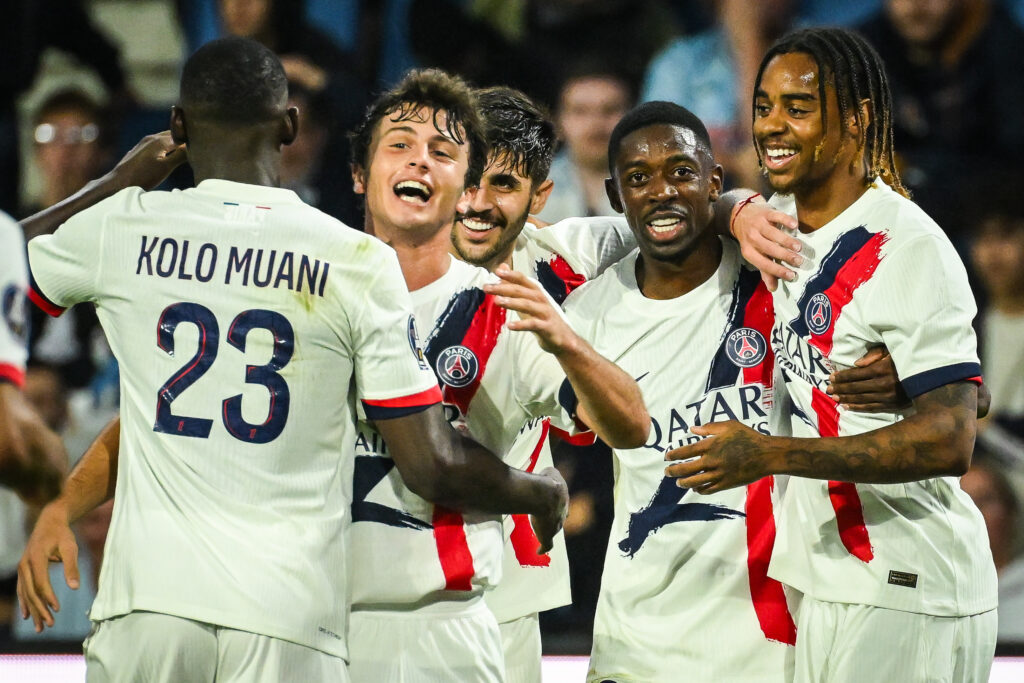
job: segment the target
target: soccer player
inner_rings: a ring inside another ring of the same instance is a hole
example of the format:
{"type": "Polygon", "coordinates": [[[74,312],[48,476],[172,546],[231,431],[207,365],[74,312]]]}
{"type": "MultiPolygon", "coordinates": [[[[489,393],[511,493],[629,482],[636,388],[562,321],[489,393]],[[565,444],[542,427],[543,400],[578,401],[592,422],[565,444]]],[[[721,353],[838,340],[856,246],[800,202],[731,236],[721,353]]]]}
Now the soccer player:
{"type": "Polygon", "coordinates": [[[812,29],[787,35],[767,52],[755,83],[753,121],[756,150],[775,195],[770,203],[798,218],[803,262],[776,290],[772,344],[791,402],[788,421],[794,438],[769,437],[736,422],[704,426],[697,433],[713,437],[669,454],[678,462],[667,469],[682,485],[711,494],[773,474],[792,474],[782,499],[777,542],[769,574],[799,592],[796,681],[976,681],[988,679],[996,633],[996,576],[981,516],[955,479],[968,469],[974,441],[979,368],[971,322],[976,310],[963,265],[940,228],[907,197],[893,164],[891,101],[884,67],[874,50],[854,33],[837,29],[812,29]],[[837,405],[824,391],[830,373],[850,366],[867,348],[883,344],[889,349],[913,409],[872,414],[853,413],[837,405]]]}
{"type": "Polygon", "coordinates": [[[20,391],[24,383],[29,318],[26,309],[27,271],[24,256],[24,243],[20,226],[5,214],[0,213],[0,485],[14,489],[27,503],[44,504],[57,495],[67,466],[67,459],[61,439],[49,429],[20,391]]]}
{"type": "Polygon", "coordinates": [[[393,251],[302,203],[293,193],[276,187],[281,147],[296,135],[297,111],[288,108],[285,71],[273,53],[251,40],[227,39],[209,43],[190,57],[183,71],[179,104],[171,112],[173,141],[185,144],[198,187],[183,192],[149,193],[131,187],[72,217],[52,235],[33,240],[29,248],[34,300],[53,313],[83,299],[95,302],[121,368],[123,429],[112,423],[72,474],[61,496],[44,510],[19,569],[19,595],[38,626],[51,623],[55,604],[45,577],[47,558],[62,557],[72,572],[76,550],[67,525],[113,493],[115,471],[118,493],[93,618],[98,624],[86,647],[90,680],[346,680],[348,573],[353,559],[348,543],[356,401],[386,439],[394,462],[412,491],[456,509],[538,513],[543,543],[558,529],[565,505],[564,481],[514,470],[446,426],[435,377],[422,361],[407,291],[393,251]]]}
{"type": "MultiPolygon", "coordinates": [[[[525,423],[551,416],[566,429],[572,429],[571,413],[612,443],[643,443],[651,426],[636,383],[574,334],[539,285],[512,271],[497,271],[526,302],[511,314],[484,287],[499,280],[483,269],[455,260],[449,253],[451,228],[467,182],[477,183],[486,158],[486,146],[472,91],[460,80],[437,70],[412,71],[400,84],[377,99],[352,137],[355,191],[366,196],[366,229],[395,248],[412,296],[425,352],[425,363],[437,372],[452,425],[515,464],[531,470],[538,457],[536,439],[526,451],[511,451],[525,423]]],[[[481,596],[501,578],[502,544],[500,519],[487,515],[459,515],[423,500],[405,487],[393,471],[387,445],[369,424],[359,426],[352,536],[360,564],[353,576],[352,676],[366,680],[424,681],[435,680],[484,681],[506,680],[498,627],[481,596]]],[[[527,526],[521,528],[520,554],[531,561],[547,549],[527,526]]]]}
{"type": "MultiPolygon", "coordinates": [[[[464,261],[494,271],[502,264],[539,282],[555,301],[561,303],[569,292],[630,252],[636,243],[623,220],[608,218],[568,219],[540,230],[528,222],[529,215],[540,212],[553,185],[548,176],[556,141],[554,126],[544,111],[523,93],[504,86],[477,90],[478,109],[484,121],[490,152],[478,186],[470,189],[469,198],[451,230],[452,251],[464,261]]],[[[507,682],[539,682],[541,677],[541,642],[538,612],[570,604],[569,568],[563,535],[557,536],[551,553],[537,557],[527,521],[522,515],[505,518],[505,546],[501,583],[484,598],[500,624],[507,682]]],[[[525,424],[506,460],[521,469],[542,469],[553,464],[549,442],[550,422],[533,420],[525,424]]]]}
{"type": "Polygon", "coordinates": [[[785,681],[796,631],[781,586],[765,574],[774,536],[771,477],[702,501],[664,474],[664,453],[695,438],[693,430],[708,422],[734,418],[767,433],[773,398],[773,355],[768,345],[773,303],[757,272],[743,264],[734,242],[720,239],[711,224],[723,181],[721,168],[714,161],[706,128],[691,112],[671,103],[655,102],[639,105],[622,119],[610,138],[608,194],[614,208],[624,213],[639,249],[567,297],[565,305],[570,322],[603,353],[640,381],[653,424],[651,435],[641,448],[614,449],[616,469],[615,515],[602,578],[588,680],[785,681]]]}

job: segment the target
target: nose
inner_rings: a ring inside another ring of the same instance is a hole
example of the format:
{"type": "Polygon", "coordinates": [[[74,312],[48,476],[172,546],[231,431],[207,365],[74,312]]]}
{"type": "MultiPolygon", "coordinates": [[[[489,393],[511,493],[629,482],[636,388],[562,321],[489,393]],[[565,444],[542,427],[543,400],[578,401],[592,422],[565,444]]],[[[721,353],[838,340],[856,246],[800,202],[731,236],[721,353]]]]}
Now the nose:
{"type": "Polygon", "coordinates": [[[784,120],[781,114],[781,107],[777,106],[771,106],[767,111],[760,115],[755,115],[753,123],[753,130],[755,134],[765,135],[784,132],[785,124],[784,120]]]}
{"type": "Polygon", "coordinates": [[[430,159],[430,151],[428,145],[423,144],[413,147],[408,163],[409,167],[414,167],[418,166],[427,167],[430,159]]]}
{"type": "Polygon", "coordinates": [[[473,212],[478,213],[485,213],[494,207],[494,203],[490,192],[483,188],[479,187],[475,187],[467,190],[469,196],[468,209],[473,212]]]}
{"type": "Polygon", "coordinates": [[[651,180],[649,199],[652,203],[657,203],[676,198],[679,194],[678,189],[674,183],[668,177],[661,173],[656,173],[651,180]]]}

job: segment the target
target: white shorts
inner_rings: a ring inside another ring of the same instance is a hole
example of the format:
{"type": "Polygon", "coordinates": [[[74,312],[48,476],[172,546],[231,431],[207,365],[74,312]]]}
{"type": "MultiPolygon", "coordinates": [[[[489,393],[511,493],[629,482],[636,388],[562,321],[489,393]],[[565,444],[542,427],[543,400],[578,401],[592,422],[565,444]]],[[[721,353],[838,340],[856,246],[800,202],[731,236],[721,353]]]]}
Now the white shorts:
{"type": "Polygon", "coordinates": [[[996,644],[997,610],[966,617],[939,617],[870,606],[823,602],[804,596],[797,612],[796,668],[795,683],[861,683],[868,681],[911,683],[983,683],[988,681],[996,644]]]}
{"type": "Polygon", "coordinates": [[[184,681],[199,683],[276,683],[287,680],[349,682],[345,660],[318,650],[280,639],[212,625],[175,616],[139,611],[95,623],[92,632],[84,644],[87,683],[178,683],[184,681]]]}
{"type": "Polygon", "coordinates": [[[502,683],[504,679],[500,632],[494,616],[479,596],[466,603],[435,605],[408,611],[355,610],[351,613],[349,625],[349,672],[353,683],[437,683],[455,681],[462,683],[502,683]]]}
{"type": "Polygon", "coordinates": [[[510,621],[499,624],[504,655],[505,677],[506,683],[541,683],[541,657],[542,653],[539,623],[539,615],[535,613],[510,621]]]}

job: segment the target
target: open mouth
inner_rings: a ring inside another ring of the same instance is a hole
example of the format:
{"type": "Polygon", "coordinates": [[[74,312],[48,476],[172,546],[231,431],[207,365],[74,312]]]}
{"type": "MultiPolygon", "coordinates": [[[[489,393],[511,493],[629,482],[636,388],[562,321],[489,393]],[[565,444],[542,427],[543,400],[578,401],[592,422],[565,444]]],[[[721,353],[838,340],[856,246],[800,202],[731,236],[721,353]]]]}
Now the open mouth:
{"type": "Polygon", "coordinates": [[[685,216],[677,214],[658,216],[650,219],[646,222],[646,226],[651,233],[658,237],[674,235],[677,232],[684,226],[685,216]]]}
{"type": "Polygon", "coordinates": [[[783,147],[777,147],[775,148],[766,148],[764,151],[764,163],[769,170],[777,170],[782,168],[797,156],[797,150],[793,148],[783,147]]]}
{"type": "Polygon", "coordinates": [[[429,200],[432,193],[429,187],[421,182],[413,180],[404,180],[395,185],[394,190],[395,194],[405,202],[421,205],[426,204],[429,200]]]}

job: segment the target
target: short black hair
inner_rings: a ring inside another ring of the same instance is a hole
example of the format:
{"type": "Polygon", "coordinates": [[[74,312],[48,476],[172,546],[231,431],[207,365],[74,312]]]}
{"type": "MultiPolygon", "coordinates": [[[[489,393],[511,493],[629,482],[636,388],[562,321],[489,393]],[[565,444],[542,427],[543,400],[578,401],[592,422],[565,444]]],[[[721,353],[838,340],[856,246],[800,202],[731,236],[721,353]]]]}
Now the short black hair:
{"type": "Polygon", "coordinates": [[[202,119],[229,124],[253,124],[268,121],[282,114],[287,99],[288,87],[286,75],[280,61],[272,51],[256,41],[244,38],[230,37],[208,42],[199,48],[184,65],[180,86],[180,103],[188,112],[192,112],[202,119]]]}
{"type": "Polygon", "coordinates": [[[622,140],[631,133],[639,129],[658,124],[674,125],[693,131],[696,135],[699,142],[703,143],[709,156],[713,157],[712,147],[709,134],[701,119],[687,109],[675,103],[664,101],[651,101],[640,104],[627,112],[614,128],[609,140],[608,159],[610,175],[615,176],[615,162],[622,140]]]}
{"type": "Polygon", "coordinates": [[[412,120],[423,107],[433,111],[433,123],[438,132],[448,135],[459,144],[467,144],[469,160],[465,181],[467,187],[479,184],[487,158],[488,150],[483,123],[477,109],[477,99],[471,87],[461,78],[439,69],[411,69],[396,86],[377,97],[367,109],[362,120],[349,135],[353,164],[368,171],[370,146],[377,124],[386,117],[399,121],[412,120]],[[442,111],[447,115],[443,126],[438,116],[442,111]]]}
{"type": "Polygon", "coordinates": [[[478,90],[477,95],[480,114],[483,118],[491,156],[503,165],[530,179],[534,187],[547,180],[554,154],[557,140],[554,124],[546,110],[523,93],[510,87],[497,86],[478,90]]]}

